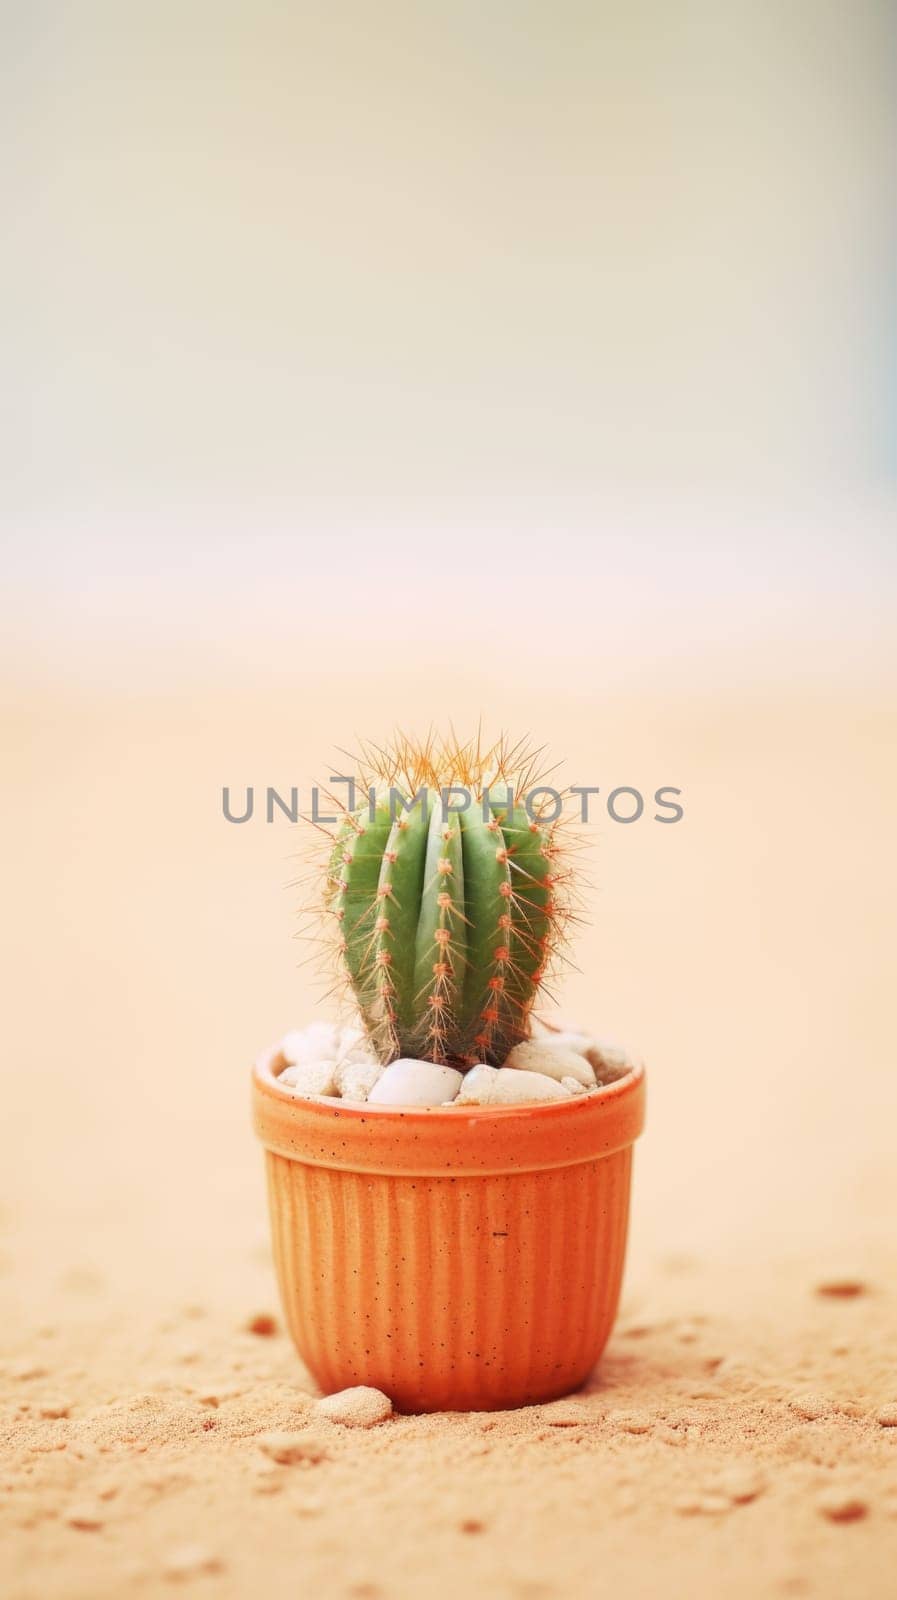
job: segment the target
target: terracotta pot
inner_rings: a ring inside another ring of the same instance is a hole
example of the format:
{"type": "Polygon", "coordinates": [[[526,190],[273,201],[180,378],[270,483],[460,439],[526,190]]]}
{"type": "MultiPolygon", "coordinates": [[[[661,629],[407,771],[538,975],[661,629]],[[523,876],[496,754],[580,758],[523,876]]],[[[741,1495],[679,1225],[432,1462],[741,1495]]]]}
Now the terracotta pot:
{"type": "Polygon", "coordinates": [[[275,1054],[258,1062],[253,1075],[253,1125],[265,1148],[275,1264],[287,1324],[303,1361],[325,1392],[365,1383],[384,1390],[402,1411],[491,1409],[518,1406],[563,1395],[581,1385],[604,1349],[618,1306],[627,1233],[632,1146],[644,1123],[644,1072],[635,1067],[596,1095],[534,1106],[407,1109],[299,1100],[276,1083],[283,1060],[275,1054]]]}

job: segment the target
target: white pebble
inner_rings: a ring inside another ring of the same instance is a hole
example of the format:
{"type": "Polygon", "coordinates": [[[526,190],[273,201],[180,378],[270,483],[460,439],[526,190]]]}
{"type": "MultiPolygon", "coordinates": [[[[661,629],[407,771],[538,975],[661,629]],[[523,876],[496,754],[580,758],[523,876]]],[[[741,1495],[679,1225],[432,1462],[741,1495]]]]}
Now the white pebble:
{"type": "Polygon", "coordinates": [[[339,1094],[345,1101],[366,1102],[384,1069],[377,1061],[351,1058],[337,1063],[334,1073],[334,1081],[339,1094]]]}
{"type": "Polygon", "coordinates": [[[538,1071],[515,1068],[500,1068],[495,1083],[495,1104],[541,1102],[568,1099],[572,1097],[570,1091],[552,1076],[538,1071]]]}
{"type": "Polygon", "coordinates": [[[594,1070],[598,1082],[610,1082],[632,1069],[632,1062],[626,1050],[620,1045],[612,1041],[590,1038],[587,1044],[586,1056],[594,1070]]]}
{"type": "MultiPolygon", "coordinates": [[[[562,1086],[568,1089],[571,1095],[578,1096],[585,1095],[591,1091],[577,1078],[567,1076],[561,1079],[562,1086]]],[[[597,1087],[592,1084],[592,1088],[597,1087]]]]}
{"type": "Polygon", "coordinates": [[[625,1047],[615,1041],[591,1035],[575,1025],[549,1032],[543,1026],[536,1036],[536,1042],[549,1043],[556,1048],[571,1050],[584,1056],[593,1068],[599,1083],[612,1081],[631,1070],[632,1064],[631,1058],[625,1047]]]}
{"type": "Polygon", "coordinates": [[[582,1055],[586,1054],[590,1045],[594,1042],[586,1032],[578,1029],[569,1029],[541,1036],[542,1042],[549,1043],[558,1048],[571,1050],[582,1055]]]}
{"type": "Polygon", "coordinates": [[[315,1022],[303,1029],[292,1030],[285,1035],[280,1044],[280,1052],[290,1066],[335,1059],[338,1046],[338,1030],[334,1024],[325,1022],[315,1022]]]}
{"type": "Polygon", "coordinates": [[[337,1090],[334,1079],[335,1063],[331,1060],[316,1060],[293,1065],[285,1069],[278,1078],[278,1083],[291,1089],[298,1097],[305,1098],[333,1095],[337,1090]]]}
{"type": "Polygon", "coordinates": [[[339,1031],[335,1057],[339,1063],[357,1061],[373,1062],[375,1058],[368,1038],[360,1028],[353,1026],[343,1026],[339,1031]]]}
{"type": "Polygon", "coordinates": [[[462,1073],[452,1068],[409,1058],[400,1058],[385,1068],[368,1096],[369,1103],[396,1106],[439,1106],[454,1099],[462,1082],[462,1073]]]}
{"type": "Polygon", "coordinates": [[[371,1427],[382,1422],[392,1414],[392,1403],[389,1397],[376,1388],[358,1385],[323,1398],[316,1402],[315,1409],[317,1415],[349,1427],[371,1427]]]}
{"type": "Polygon", "coordinates": [[[572,1098],[570,1091],[553,1078],[544,1074],[515,1068],[494,1068],[485,1064],[476,1064],[466,1075],[455,1103],[487,1105],[545,1102],[572,1098]]]}
{"type": "Polygon", "coordinates": [[[477,1063],[467,1071],[455,1102],[457,1104],[490,1104],[494,1099],[494,1090],[499,1070],[484,1063],[477,1063]]]}
{"type": "Polygon", "coordinates": [[[525,1041],[515,1046],[508,1055],[505,1065],[509,1069],[529,1071],[551,1077],[559,1083],[565,1076],[574,1078],[585,1088],[595,1087],[595,1073],[585,1056],[573,1049],[560,1046],[553,1040],[540,1039],[525,1041]]]}

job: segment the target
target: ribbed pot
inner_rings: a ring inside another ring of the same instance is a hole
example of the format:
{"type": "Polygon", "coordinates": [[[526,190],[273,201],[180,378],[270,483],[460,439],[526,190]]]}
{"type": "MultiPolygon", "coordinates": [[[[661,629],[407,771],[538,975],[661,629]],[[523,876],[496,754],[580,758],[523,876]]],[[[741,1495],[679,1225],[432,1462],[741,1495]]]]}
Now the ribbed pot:
{"type": "Polygon", "coordinates": [[[581,1385],[604,1348],[617,1312],[628,1221],[632,1144],[644,1123],[644,1073],[636,1067],[598,1094],[540,1106],[397,1109],[297,1099],[276,1084],[277,1056],[260,1060],[253,1075],[253,1123],[265,1147],[275,1264],[285,1316],[300,1356],[327,1392],[363,1382],[381,1389],[404,1411],[491,1409],[521,1405],[562,1395],[581,1385]]]}

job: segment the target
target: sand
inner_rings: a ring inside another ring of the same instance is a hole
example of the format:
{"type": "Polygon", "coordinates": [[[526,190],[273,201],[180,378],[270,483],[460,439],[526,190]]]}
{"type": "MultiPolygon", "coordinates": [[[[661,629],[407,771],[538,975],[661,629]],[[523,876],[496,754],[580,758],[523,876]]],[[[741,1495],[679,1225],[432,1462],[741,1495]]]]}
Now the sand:
{"type": "MultiPolygon", "coordinates": [[[[391,1419],[351,1429],[316,1413],[313,1387],[281,1332],[254,1334],[219,1307],[181,1304],[141,1325],[97,1286],[71,1284],[60,1296],[56,1322],[29,1329],[3,1370],[3,1496],[8,1592],[13,1597],[151,1594],[188,1582],[217,1595],[249,1595],[262,1574],[269,1595],[318,1594],[330,1596],[447,1595],[462,1585],[476,1593],[530,1596],[596,1593],[596,1562],[630,1595],[763,1594],[884,1596],[892,1592],[889,1558],[897,1552],[897,1383],[893,1355],[894,1298],[887,1285],[870,1281],[852,1298],[822,1296],[811,1268],[750,1278],[675,1260],[659,1265],[651,1283],[651,1314],[625,1312],[604,1363],[585,1391],[567,1400],[508,1413],[391,1419]]],[[[241,1269],[247,1290],[265,1282],[261,1262],[241,1269]]]]}
{"type": "MultiPolygon", "coordinates": [[[[248,1064],[254,1051],[313,1014],[312,992],[294,966],[288,829],[229,827],[217,811],[221,782],[289,780],[282,755],[287,698],[228,700],[210,689],[187,702],[37,688],[7,723],[21,778],[8,834],[13,905],[3,958],[13,997],[2,1178],[0,1405],[0,1572],[8,1600],[98,1600],[125,1595],[386,1597],[655,1595],[670,1600],[891,1596],[897,1559],[897,1167],[892,1159],[897,1106],[888,946],[893,937],[893,700],[786,694],[659,708],[651,697],[606,712],[602,759],[619,781],[681,782],[690,806],[682,830],[602,832],[596,926],[585,934],[564,1007],[641,1047],[649,1067],[649,1126],[636,1158],[632,1239],[623,1310],[603,1363],[579,1396],[506,1414],[400,1417],[352,1428],[316,1410],[317,1392],[283,1331],[269,1262],[261,1161],[248,1129],[248,1064]]],[[[579,764],[595,769],[580,709],[534,705],[579,764]]],[[[331,749],[337,703],[302,730],[302,750],[331,749]]]]}

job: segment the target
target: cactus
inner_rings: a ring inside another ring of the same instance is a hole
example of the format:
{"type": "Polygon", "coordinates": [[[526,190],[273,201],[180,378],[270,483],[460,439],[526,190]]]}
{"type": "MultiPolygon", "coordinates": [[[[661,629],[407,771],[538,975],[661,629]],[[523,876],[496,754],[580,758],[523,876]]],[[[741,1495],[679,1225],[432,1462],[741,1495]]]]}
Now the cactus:
{"type": "Polygon", "coordinates": [[[483,753],[477,743],[462,747],[455,741],[418,747],[402,739],[360,763],[366,802],[345,811],[330,845],[324,906],[339,928],[339,951],[369,1037],[382,1061],[405,1055],[442,1063],[503,1062],[514,1044],[529,1036],[531,1011],[552,959],[557,954],[569,911],[562,898],[566,875],[558,870],[558,823],[531,818],[521,801],[532,781],[533,758],[519,746],[512,750],[504,742],[483,753]],[[472,796],[468,809],[454,810],[464,797],[449,792],[460,785],[472,796]]]}

